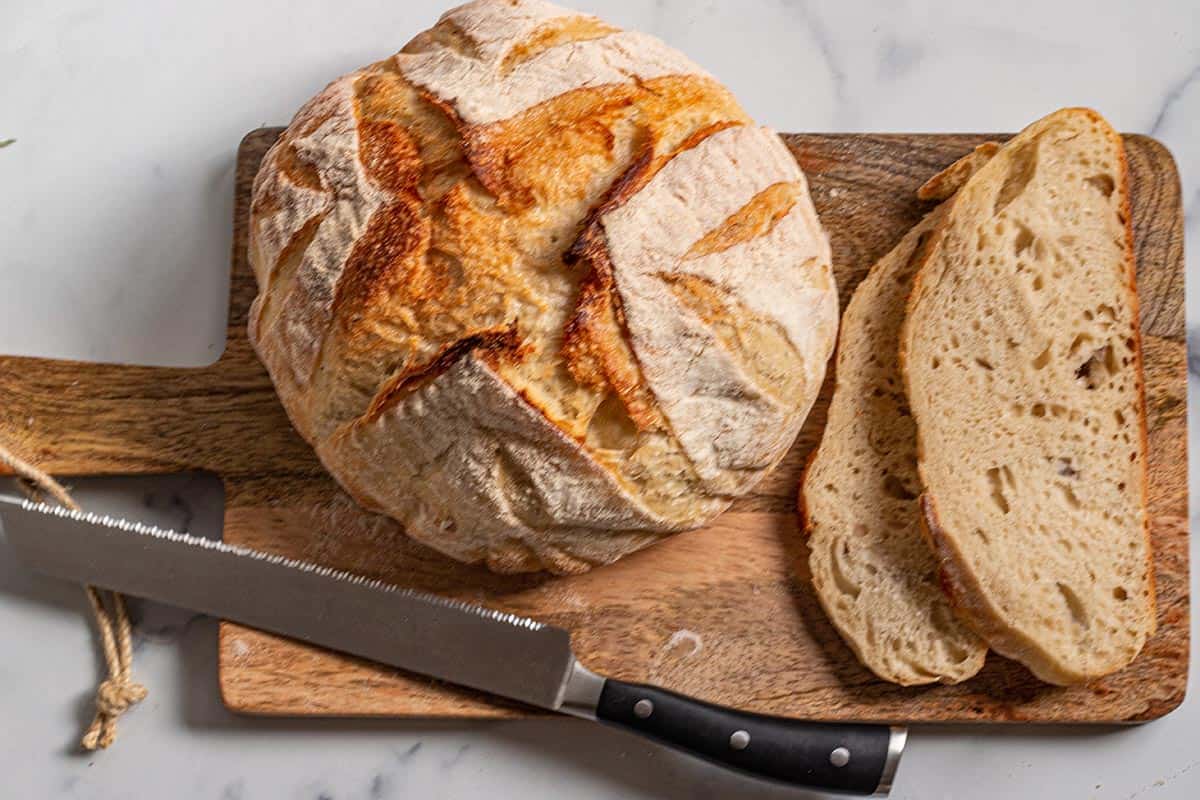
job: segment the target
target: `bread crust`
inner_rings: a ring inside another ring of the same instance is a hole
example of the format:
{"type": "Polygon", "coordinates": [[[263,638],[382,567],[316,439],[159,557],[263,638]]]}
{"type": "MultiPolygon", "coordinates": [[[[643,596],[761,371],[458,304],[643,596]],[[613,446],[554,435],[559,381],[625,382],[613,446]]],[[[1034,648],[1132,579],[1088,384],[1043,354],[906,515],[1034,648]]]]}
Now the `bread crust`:
{"type": "Polygon", "coordinates": [[[782,458],[815,397],[836,331],[837,311],[827,239],[819,226],[802,174],[777,135],[754,125],[729,92],[699,67],[658,41],[537,0],[480,0],[449,12],[398,54],[335,81],[305,106],[266,157],[255,181],[249,254],[261,290],[251,310],[250,337],[293,423],[339,482],[364,505],[402,520],[410,534],[453,557],[504,571],[578,572],[710,520],[782,458]],[[688,197],[666,226],[654,214],[674,194],[688,197]],[[686,241],[659,236],[666,227],[692,234],[686,241]],[[456,436],[439,414],[462,418],[456,436]]]}
{"type": "Polygon", "coordinates": [[[999,151],[1001,144],[989,140],[979,145],[969,154],[959,159],[924,183],[917,191],[917,199],[942,201],[951,198],[965,182],[999,151]]]}
{"type": "MultiPolygon", "coordinates": [[[[1150,526],[1148,491],[1149,484],[1147,455],[1149,451],[1147,404],[1145,392],[1144,356],[1140,318],[1140,300],[1137,290],[1137,271],[1135,243],[1132,222],[1131,191],[1122,194],[1122,215],[1124,220],[1127,286],[1127,296],[1135,323],[1131,332],[1135,345],[1133,356],[1137,386],[1138,417],[1141,482],[1142,489],[1140,503],[1143,514],[1143,532],[1145,544],[1146,572],[1149,589],[1149,618],[1146,639],[1157,631],[1157,591],[1150,526]]],[[[1119,154],[1119,167],[1121,171],[1121,184],[1130,186],[1128,159],[1121,135],[1109,126],[1100,114],[1091,109],[1079,109],[1092,118],[1103,123],[1119,154]]]]}

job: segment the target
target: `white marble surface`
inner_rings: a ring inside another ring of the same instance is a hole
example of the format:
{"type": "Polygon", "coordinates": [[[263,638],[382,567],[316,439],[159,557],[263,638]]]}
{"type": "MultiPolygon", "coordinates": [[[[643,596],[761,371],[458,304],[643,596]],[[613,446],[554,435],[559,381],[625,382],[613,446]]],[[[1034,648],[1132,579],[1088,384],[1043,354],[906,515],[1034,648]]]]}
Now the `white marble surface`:
{"type": "MultiPolygon", "coordinates": [[[[368,0],[180,3],[0,0],[0,139],[18,140],[0,151],[0,352],[174,365],[199,365],[215,359],[222,345],[234,149],[243,132],[280,122],[331,77],[393,51],[437,16],[443,3],[368,0]]],[[[752,784],[594,726],[567,720],[478,724],[288,721],[237,718],[223,710],[216,692],[214,624],[159,607],[141,608],[137,670],[153,692],[123,723],[116,748],[90,757],[73,752],[97,670],[79,589],[26,575],[0,550],[0,796],[40,798],[461,798],[614,797],[794,797],[799,795],[752,784]]],[[[1123,130],[1152,133],[1170,146],[1179,162],[1189,209],[1189,320],[1198,320],[1196,235],[1200,232],[1200,19],[1193,0],[1166,2],[805,2],[801,0],[581,2],[577,5],[661,36],[725,79],[760,120],[783,130],[984,131],[1015,129],[1060,105],[1093,104],[1123,130]]],[[[1191,798],[1200,794],[1200,710],[1193,680],[1192,699],[1162,721],[1131,729],[916,728],[894,794],[900,798],[1005,797],[1191,798]]],[[[151,496],[156,514],[212,529],[219,500],[195,485],[151,496]]]]}

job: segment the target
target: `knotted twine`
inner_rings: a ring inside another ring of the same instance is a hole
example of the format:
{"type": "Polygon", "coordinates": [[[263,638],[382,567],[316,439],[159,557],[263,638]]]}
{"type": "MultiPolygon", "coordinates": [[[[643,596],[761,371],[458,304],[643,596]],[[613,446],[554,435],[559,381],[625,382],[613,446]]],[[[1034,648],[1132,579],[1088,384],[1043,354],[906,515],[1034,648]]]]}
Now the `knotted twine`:
{"type": "MultiPolygon", "coordinates": [[[[91,724],[81,739],[81,747],[90,751],[107,747],[115,741],[118,719],[130,706],[139,702],[148,694],[146,688],[132,679],[132,636],[131,625],[123,596],[116,592],[104,592],[86,584],[84,589],[93,613],[109,675],[97,688],[95,700],[96,711],[91,724]]],[[[17,475],[33,496],[43,493],[51,496],[60,504],[77,512],[80,508],[63,486],[43,471],[16,456],[0,444],[0,461],[17,475]]]]}

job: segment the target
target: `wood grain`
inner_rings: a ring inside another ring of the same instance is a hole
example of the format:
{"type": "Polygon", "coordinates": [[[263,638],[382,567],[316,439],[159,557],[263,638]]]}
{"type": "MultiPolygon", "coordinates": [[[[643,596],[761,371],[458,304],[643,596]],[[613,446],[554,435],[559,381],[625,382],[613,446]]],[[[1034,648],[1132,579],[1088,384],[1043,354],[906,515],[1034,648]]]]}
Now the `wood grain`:
{"type": "MultiPolygon", "coordinates": [[[[192,371],[0,357],[0,436],[18,452],[58,474],[139,474],[186,469],[210,469],[225,480],[225,540],[311,560],[538,618],[570,628],[580,658],[593,669],[627,680],[650,681],[709,700],[761,712],[828,720],[1132,722],[1160,717],[1182,701],[1187,677],[1189,615],[1182,219],[1177,171],[1168,152],[1151,138],[1126,136],[1133,183],[1150,425],[1150,499],[1159,606],[1159,630],[1132,667],[1087,687],[1061,688],[1041,684],[1019,665],[991,654],[981,675],[957,687],[901,688],[875,680],[856,660],[823,616],[810,589],[805,548],[795,514],[796,490],[805,456],[821,435],[830,388],[829,381],[795,446],[775,473],[709,528],[675,538],[581,577],[501,576],[454,562],[407,539],[395,522],[360,511],[328,478],[306,444],[293,432],[245,336],[246,313],[256,288],[245,258],[247,194],[257,165],[280,129],[263,129],[247,135],[238,152],[228,347],[216,365],[192,371]]],[[[220,684],[227,705],[238,711],[273,714],[493,717],[536,713],[432,681],[226,623],[220,636],[220,684]]],[[[913,196],[921,182],[988,137],[975,135],[792,135],[786,140],[809,177],[815,203],[831,235],[842,305],[868,268],[927,210],[913,196]]]]}

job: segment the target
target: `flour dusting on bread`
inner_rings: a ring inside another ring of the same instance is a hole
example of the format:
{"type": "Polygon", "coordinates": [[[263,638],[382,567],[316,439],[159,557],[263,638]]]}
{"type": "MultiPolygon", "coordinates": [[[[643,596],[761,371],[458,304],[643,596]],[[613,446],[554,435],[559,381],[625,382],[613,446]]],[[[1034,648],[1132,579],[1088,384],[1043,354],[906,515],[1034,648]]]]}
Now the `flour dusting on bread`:
{"type": "Polygon", "coordinates": [[[816,396],[836,331],[837,309],[828,246],[797,165],[774,132],[755,126],[728,91],[688,59],[655,39],[535,0],[479,0],[451,11],[397,54],[336,81],[300,112],[264,161],[255,185],[249,251],[261,291],[251,313],[251,337],[294,424],[340,483],[362,504],[400,519],[411,535],[456,558],[503,570],[581,571],[709,520],[757,482],[784,455],[816,396]]]}

